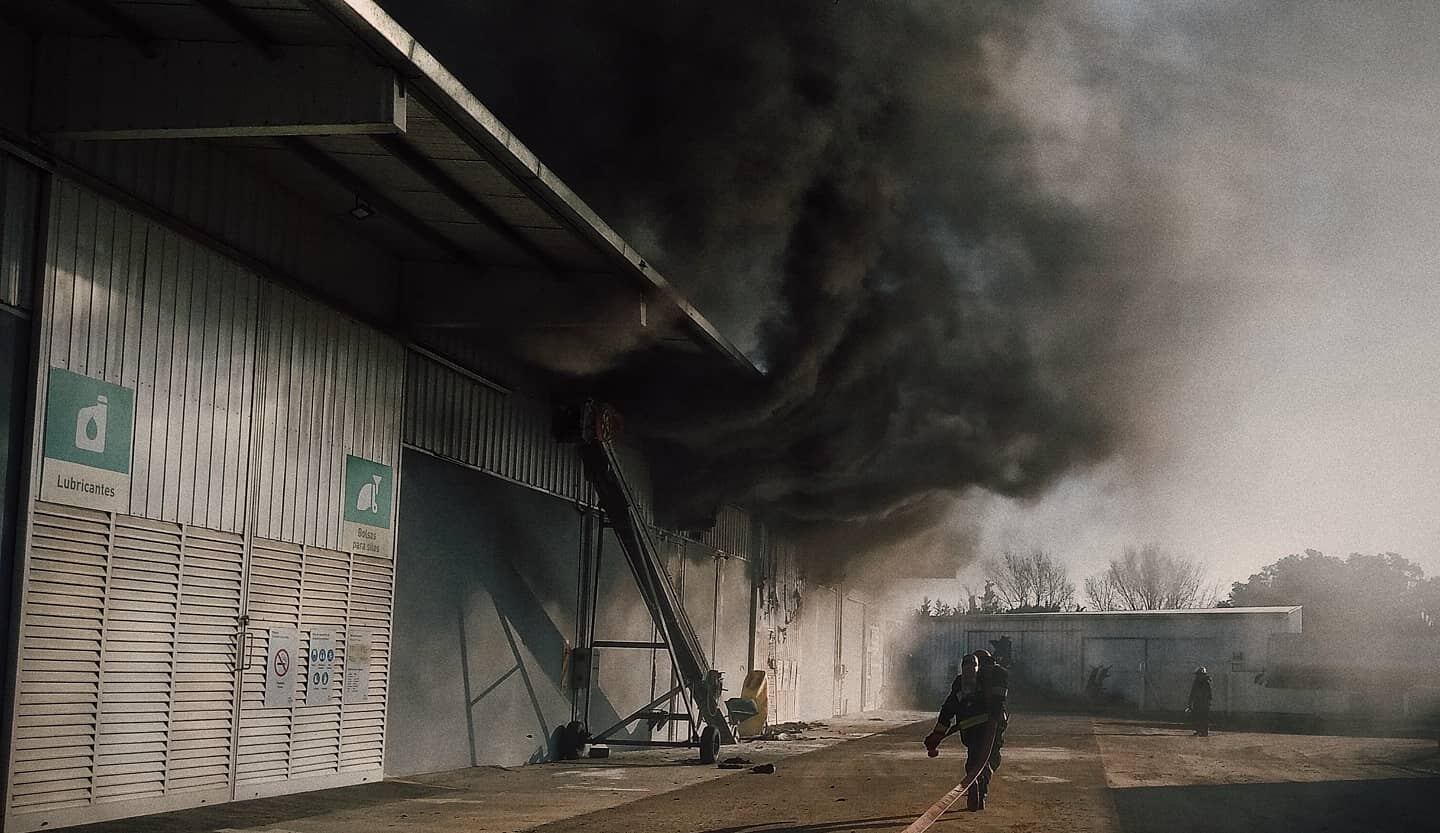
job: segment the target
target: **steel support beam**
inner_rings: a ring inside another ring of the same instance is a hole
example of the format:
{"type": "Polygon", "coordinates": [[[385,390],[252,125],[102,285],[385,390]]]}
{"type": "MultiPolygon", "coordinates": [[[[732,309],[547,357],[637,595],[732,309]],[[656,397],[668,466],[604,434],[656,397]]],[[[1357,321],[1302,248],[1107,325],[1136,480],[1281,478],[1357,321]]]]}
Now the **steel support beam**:
{"type": "MultiPolygon", "coordinates": [[[[684,689],[683,683],[661,695],[642,707],[623,718],[613,725],[592,738],[591,743],[604,743],[615,733],[625,728],[631,723],[639,719],[647,712],[651,711],[662,702],[668,700],[671,696],[682,693],[684,689]]],[[[646,744],[653,743],[647,741],[646,744]]]]}
{"type": "Polygon", "coordinates": [[[266,31],[249,16],[226,0],[192,0],[198,5],[208,11],[268,59],[280,58],[280,52],[266,31]]]}
{"type": "Polygon", "coordinates": [[[155,58],[145,61],[111,38],[49,38],[41,40],[36,57],[36,88],[32,128],[36,134],[56,138],[90,140],[125,139],[224,138],[255,136],[348,135],[403,132],[407,102],[401,80],[391,68],[378,66],[344,48],[316,46],[287,48],[285,55],[272,60],[261,56],[248,44],[154,41],[155,58]]]}

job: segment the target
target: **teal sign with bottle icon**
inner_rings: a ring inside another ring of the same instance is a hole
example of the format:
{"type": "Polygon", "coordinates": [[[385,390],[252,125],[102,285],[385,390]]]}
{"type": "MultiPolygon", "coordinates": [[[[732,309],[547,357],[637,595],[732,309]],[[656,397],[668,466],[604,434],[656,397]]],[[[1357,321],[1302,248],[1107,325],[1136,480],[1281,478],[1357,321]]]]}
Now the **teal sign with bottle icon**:
{"type": "Polygon", "coordinates": [[[394,474],[391,466],[348,454],[345,459],[342,517],[342,549],[361,554],[389,556],[391,551],[391,519],[394,502],[394,474]]]}
{"type": "Polygon", "coordinates": [[[128,510],[135,406],[135,390],[59,368],[50,368],[47,380],[43,449],[42,500],[86,507],[104,511],[121,512],[128,510]]]}

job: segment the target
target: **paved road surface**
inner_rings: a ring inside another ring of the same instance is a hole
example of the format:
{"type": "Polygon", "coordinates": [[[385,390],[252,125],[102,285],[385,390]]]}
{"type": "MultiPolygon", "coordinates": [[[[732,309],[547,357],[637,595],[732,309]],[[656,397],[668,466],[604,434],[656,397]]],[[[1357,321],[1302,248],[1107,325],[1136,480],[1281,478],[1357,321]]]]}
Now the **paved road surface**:
{"type": "MultiPolygon", "coordinates": [[[[1218,733],[1202,740],[1174,727],[1156,728],[1132,721],[1099,721],[1077,716],[1019,716],[1013,719],[1001,770],[985,812],[951,811],[932,831],[1011,831],[1015,833],[1252,833],[1372,832],[1417,833],[1440,830],[1440,815],[1431,803],[1440,793],[1440,754],[1433,742],[1218,733]]],[[[928,724],[919,724],[782,761],[775,775],[742,774],[538,828],[545,833],[834,833],[899,831],[961,778],[964,750],[946,745],[939,759],[926,758],[918,743],[928,724]]]]}
{"type": "MultiPolygon", "coordinates": [[[[654,753],[514,769],[478,768],[339,790],[218,806],[97,826],[86,833],[516,833],[899,833],[963,775],[963,749],[951,739],[938,759],[926,758],[920,741],[930,722],[913,722],[920,714],[888,714],[833,721],[803,740],[727,748],[725,753],[778,764],[774,775],[723,772],[690,762],[690,753],[654,753]]],[[[932,831],[1006,831],[1010,833],[1360,833],[1440,833],[1440,752],[1434,741],[1224,732],[1200,739],[1177,727],[1127,720],[1013,713],[1002,766],[985,812],[951,811],[932,831]]]]}

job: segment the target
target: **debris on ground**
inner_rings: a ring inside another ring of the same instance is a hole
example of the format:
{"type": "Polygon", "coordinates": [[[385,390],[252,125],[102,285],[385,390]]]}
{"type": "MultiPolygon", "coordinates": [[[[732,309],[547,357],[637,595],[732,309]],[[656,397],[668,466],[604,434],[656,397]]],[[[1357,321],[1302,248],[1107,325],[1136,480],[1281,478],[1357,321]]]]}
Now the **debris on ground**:
{"type": "Polygon", "coordinates": [[[772,763],[767,763],[752,767],[750,772],[758,774],[771,774],[775,773],[776,769],[775,765],[772,763]]]}
{"type": "Polygon", "coordinates": [[[776,740],[783,741],[805,739],[804,731],[814,728],[825,728],[823,723],[809,723],[796,721],[769,725],[763,731],[756,739],[761,740],[776,740]]]}
{"type": "Polygon", "coordinates": [[[734,756],[721,761],[717,765],[719,769],[741,769],[749,766],[753,764],[752,760],[739,756],[734,756]]]}

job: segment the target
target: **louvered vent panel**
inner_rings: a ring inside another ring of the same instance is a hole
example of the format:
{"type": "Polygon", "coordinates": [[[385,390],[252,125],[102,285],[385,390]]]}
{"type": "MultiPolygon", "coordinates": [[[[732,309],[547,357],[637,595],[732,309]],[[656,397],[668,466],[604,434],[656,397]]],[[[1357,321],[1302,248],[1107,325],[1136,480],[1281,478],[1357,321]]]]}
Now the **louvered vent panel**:
{"type": "Polygon", "coordinates": [[[164,795],[182,552],[182,531],[179,525],[117,515],[106,605],[96,761],[95,793],[97,802],[145,798],[164,795]]]}
{"type": "MultiPolygon", "coordinates": [[[[290,773],[295,778],[336,773],[339,769],[339,762],[342,697],[338,661],[334,664],[330,683],[331,702],[324,705],[304,705],[312,682],[307,660],[304,677],[298,680],[296,696],[297,701],[290,773]]],[[[303,655],[310,656],[310,638],[316,631],[327,631],[335,634],[337,647],[342,643],[346,624],[350,554],[309,547],[305,552],[302,582],[302,618],[306,631],[301,634],[303,655]]]]}
{"type": "Polygon", "coordinates": [[[303,552],[301,546],[265,539],[255,539],[252,544],[248,599],[249,628],[254,637],[249,650],[248,667],[242,678],[237,784],[243,785],[288,779],[290,746],[293,738],[293,709],[264,707],[264,696],[269,630],[274,627],[298,628],[300,623],[300,597],[302,578],[303,552]]]}
{"type": "Polygon", "coordinates": [[[235,668],[243,572],[244,544],[241,535],[189,528],[186,535],[180,591],[176,670],[169,756],[169,788],[172,792],[221,787],[229,781],[234,732],[235,668]]]}
{"type": "Polygon", "coordinates": [[[385,716],[390,649],[390,628],[393,599],[394,564],[389,558],[355,555],[352,563],[349,608],[349,627],[367,629],[370,636],[369,696],[366,702],[345,704],[342,736],[341,769],[352,770],[379,768],[383,765],[385,716]]]}
{"type": "Polygon", "coordinates": [[[111,540],[110,521],[105,513],[46,503],[36,503],[33,511],[17,685],[11,804],[16,812],[35,813],[89,804],[93,796],[105,592],[111,540]]]}

